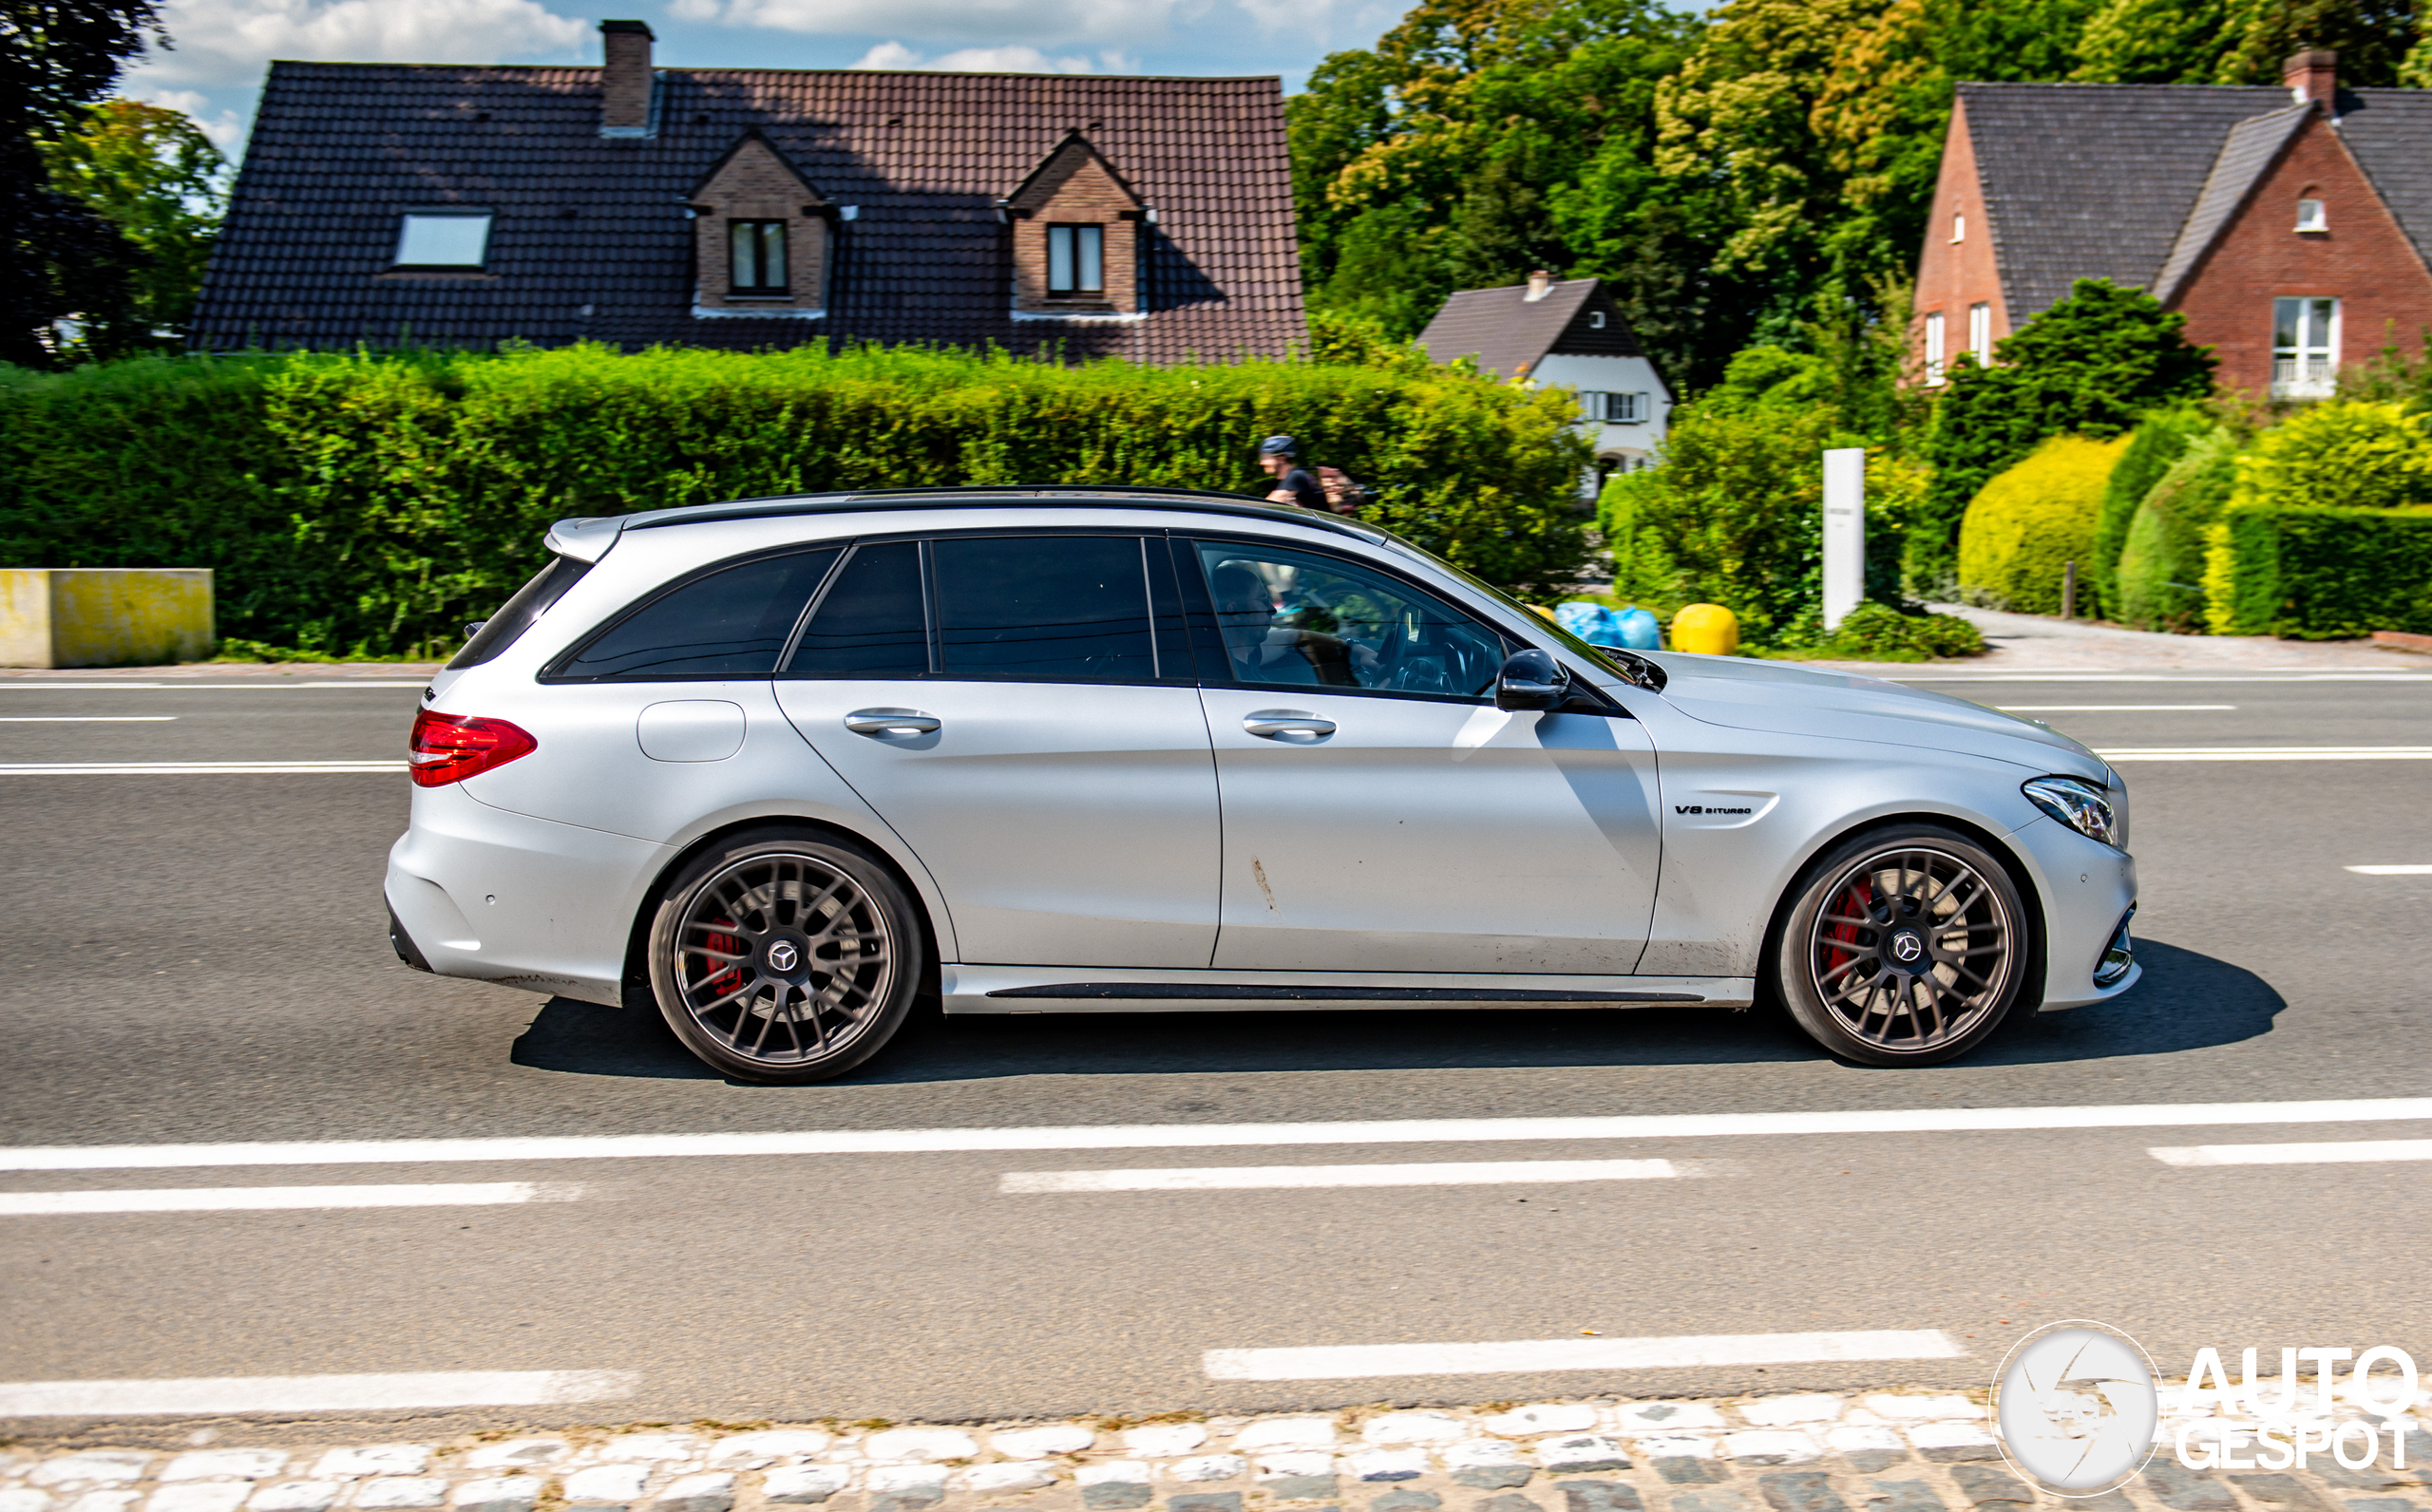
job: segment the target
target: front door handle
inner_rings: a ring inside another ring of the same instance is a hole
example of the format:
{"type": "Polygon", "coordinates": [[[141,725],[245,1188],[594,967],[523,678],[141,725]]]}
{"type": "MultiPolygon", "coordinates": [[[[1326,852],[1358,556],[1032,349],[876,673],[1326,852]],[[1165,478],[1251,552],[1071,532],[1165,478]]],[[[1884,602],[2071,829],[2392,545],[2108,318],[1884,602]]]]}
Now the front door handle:
{"type": "Polygon", "coordinates": [[[848,731],[872,737],[909,736],[935,732],[942,727],[938,718],[915,709],[881,708],[856,710],[845,715],[844,722],[848,731]]]}
{"type": "Polygon", "coordinates": [[[1338,728],[1334,722],[1300,710],[1284,709],[1264,709],[1251,712],[1244,717],[1243,727],[1247,733],[1267,738],[1275,738],[1297,734],[1321,738],[1333,734],[1338,728]]]}

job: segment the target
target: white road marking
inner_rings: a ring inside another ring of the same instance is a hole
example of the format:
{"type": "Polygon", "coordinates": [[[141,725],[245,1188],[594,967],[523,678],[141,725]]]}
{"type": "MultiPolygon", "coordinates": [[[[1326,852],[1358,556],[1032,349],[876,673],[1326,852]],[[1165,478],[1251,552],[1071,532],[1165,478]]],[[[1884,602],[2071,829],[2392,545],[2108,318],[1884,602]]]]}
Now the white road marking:
{"type": "Polygon", "coordinates": [[[2157,705],[2107,705],[2021,706],[1994,706],[2004,711],[2016,712],[2138,711],[2191,710],[2231,711],[2238,706],[2211,704],[2157,705]]]}
{"type": "Polygon", "coordinates": [[[2351,865],[2344,868],[2352,873],[2372,876],[2399,876],[2432,875],[2432,864],[2368,864],[2365,865],[2351,865]]]}
{"type": "Polygon", "coordinates": [[[2183,673],[2080,671],[2048,671],[2041,672],[1924,674],[1883,673],[1884,680],[1906,682],[2029,683],[2040,682],[2129,683],[2254,683],[2259,684],[2337,682],[2407,683],[2432,681],[2432,673],[2363,671],[2264,673],[2183,673]]]}
{"type": "Polygon", "coordinates": [[[1373,1187],[1560,1182],[1678,1178],[1697,1174],[1662,1158],[1564,1161],[1383,1163],[1334,1165],[1153,1168],[1004,1173],[998,1187],[1000,1193],[1229,1190],[1236,1189],[1373,1187]]]}
{"type": "Polygon", "coordinates": [[[23,1216],[480,1205],[572,1200],[581,1194],[579,1186],[516,1182],[497,1182],[146,1189],[0,1193],[0,1216],[23,1216]]]}
{"type": "Polygon", "coordinates": [[[1620,1338],[1568,1338],[1516,1341],[1206,1351],[1202,1358],[1205,1374],[1218,1380],[1304,1380],[1580,1370],[1632,1370],[1787,1363],[1960,1358],[1968,1352],[1939,1330],[1620,1338]]]}
{"type": "Polygon", "coordinates": [[[2184,1147],[2151,1147],[2149,1153],[2165,1163],[2182,1166],[2370,1162],[2400,1161],[2432,1161],[2432,1140],[2377,1141],[2204,1145],[2184,1147]]]}
{"type": "Polygon", "coordinates": [[[1358,1122],[1000,1127],[695,1134],[558,1136],[341,1142],[248,1143],[0,1148],[0,1170],[167,1169],[237,1166],[498,1162],[548,1160],[927,1153],[1629,1139],[1772,1135],[2003,1131],[2432,1120],[2432,1097],[2245,1103],[1463,1119],[1358,1122]]]}
{"type": "Polygon", "coordinates": [[[0,764],[0,776],[77,775],[199,775],[404,773],[408,764],[402,760],[378,761],[270,762],[200,762],[0,764]]]}
{"type": "Polygon", "coordinates": [[[216,683],[141,681],[78,682],[0,677],[0,690],[271,690],[363,688],[377,689],[420,689],[428,685],[422,681],[330,680],[315,682],[246,682],[216,683]]]}
{"type": "Polygon", "coordinates": [[[226,1413],[359,1411],[479,1406],[535,1406],[612,1400],[631,1395],[639,1381],[636,1372],[618,1370],[565,1370],[409,1373],[0,1383],[0,1418],[181,1415],[215,1415],[226,1413]]]}
{"type": "Polygon", "coordinates": [[[2277,761],[2432,760],[2432,747],[2167,747],[2098,750],[2096,754],[2109,761],[2167,761],[2193,762],[2277,761]]]}
{"type": "Polygon", "coordinates": [[[142,722],[175,722],[178,716],[0,716],[0,723],[121,723],[142,722]]]}

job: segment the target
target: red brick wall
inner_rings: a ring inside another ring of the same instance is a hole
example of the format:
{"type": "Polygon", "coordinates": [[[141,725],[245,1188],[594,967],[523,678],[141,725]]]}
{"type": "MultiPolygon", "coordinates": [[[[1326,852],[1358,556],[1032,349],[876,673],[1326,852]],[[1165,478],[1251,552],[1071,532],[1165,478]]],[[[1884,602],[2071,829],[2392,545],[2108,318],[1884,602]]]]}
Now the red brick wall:
{"type": "Polygon", "coordinates": [[[697,301],[706,308],[820,308],[825,286],[827,227],[824,218],[801,213],[814,199],[811,192],[765,142],[749,139],[710,181],[696,200],[697,301]],[[730,297],[732,264],[729,253],[729,222],[734,218],[781,219],[787,221],[788,296],[730,297]]]}
{"type": "Polygon", "coordinates": [[[2259,397],[2268,392],[2270,377],[2272,300],[2279,296],[2333,296],[2342,300],[2340,358],[2344,364],[2367,358],[2393,337],[2410,350],[2432,317],[2432,277],[2332,127],[2318,114],[2266,176],[2173,305],[2187,314],[2187,338],[2215,348],[2220,387],[2259,397]],[[2328,231],[2301,234],[2294,230],[2299,198],[2323,199],[2328,231]]]}
{"type": "Polygon", "coordinates": [[[636,129],[647,126],[653,84],[653,35],[647,30],[603,29],[604,60],[602,74],[602,127],[636,129]]]}
{"type": "Polygon", "coordinates": [[[1966,349],[1969,307],[1979,302],[1990,304],[1992,340],[1998,342],[2011,331],[2002,293],[1989,220],[1985,208],[1962,99],[1954,106],[1918,270],[1910,339],[1912,369],[1917,380],[1924,376],[1926,315],[1938,312],[1943,315],[1947,364],[1966,349]],[[1965,216],[1965,237],[1956,243],[1951,238],[1955,216],[1965,216]]]}
{"type": "Polygon", "coordinates": [[[1016,309],[1030,312],[1135,312],[1140,309],[1137,287],[1138,202],[1087,152],[1072,146],[1012,205],[1016,309]],[[1045,227],[1052,223],[1103,225],[1103,299],[1047,298],[1048,263],[1045,227]]]}

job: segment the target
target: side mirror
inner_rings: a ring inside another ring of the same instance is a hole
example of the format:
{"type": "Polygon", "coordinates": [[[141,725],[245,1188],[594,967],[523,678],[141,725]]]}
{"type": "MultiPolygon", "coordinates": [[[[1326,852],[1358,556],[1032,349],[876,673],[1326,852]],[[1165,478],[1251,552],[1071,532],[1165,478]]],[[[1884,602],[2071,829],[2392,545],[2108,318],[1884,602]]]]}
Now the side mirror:
{"type": "Polygon", "coordinates": [[[1495,706],[1504,710],[1544,710],[1557,708],[1568,696],[1570,675],[1548,652],[1529,648],[1510,654],[1497,675],[1495,706]]]}

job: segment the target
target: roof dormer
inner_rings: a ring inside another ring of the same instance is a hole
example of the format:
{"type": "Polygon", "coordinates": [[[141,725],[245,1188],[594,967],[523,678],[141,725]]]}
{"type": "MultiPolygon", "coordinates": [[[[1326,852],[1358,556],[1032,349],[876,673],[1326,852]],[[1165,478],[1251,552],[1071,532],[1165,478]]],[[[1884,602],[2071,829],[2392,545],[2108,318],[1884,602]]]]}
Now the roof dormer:
{"type": "Polygon", "coordinates": [[[1131,316],[1145,311],[1140,286],[1141,224],[1151,217],[1148,206],[1080,131],[1074,130],[1000,203],[1012,226],[1015,276],[1014,307],[1017,316],[1131,316]]]}
{"type": "Polygon", "coordinates": [[[830,255],[829,205],[770,142],[755,130],[745,134],[688,196],[695,217],[696,316],[761,314],[805,318],[823,312],[830,255]]]}

